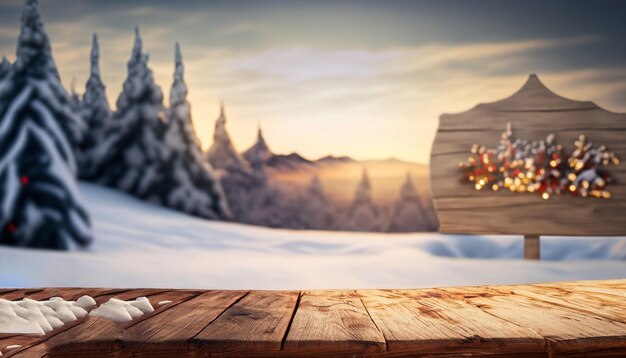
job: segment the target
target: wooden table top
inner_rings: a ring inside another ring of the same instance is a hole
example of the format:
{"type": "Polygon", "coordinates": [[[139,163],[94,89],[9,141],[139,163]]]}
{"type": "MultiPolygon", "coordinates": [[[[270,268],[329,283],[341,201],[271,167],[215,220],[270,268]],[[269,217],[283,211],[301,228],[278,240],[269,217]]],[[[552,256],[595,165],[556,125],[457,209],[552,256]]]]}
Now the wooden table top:
{"type": "Polygon", "coordinates": [[[466,356],[549,357],[626,356],[626,279],[620,280],[565,282],[528,285],[463,287],[399,290],[259,291],[69,288],[17,289],[0,289],[0,298],[15,300],[27,297],[38,300],[59,296],[67,300],[74,300],[85,294],[93,296],[99,305],[113,297],[126,300],[147,296],[156,310],[127,323],[114,323],[104,318],[88,317],[66,325],[43,336],[7,334],[0,335],[0,351],[3,357],[24,357],[63,356],[80,357],[103,356],[115,357],[136,356],[316,356],[466,356]],[[165,299],[173,302],[162,306],[156,304],[165,299]],[[11,350],[5,348],[11,345],[22,345],[11,350]]]}

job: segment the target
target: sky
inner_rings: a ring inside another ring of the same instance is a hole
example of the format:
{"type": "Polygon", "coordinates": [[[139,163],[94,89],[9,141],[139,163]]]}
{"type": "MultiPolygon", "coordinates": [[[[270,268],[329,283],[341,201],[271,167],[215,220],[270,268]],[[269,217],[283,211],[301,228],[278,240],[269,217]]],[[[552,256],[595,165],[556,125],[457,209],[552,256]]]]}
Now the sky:
{"type": "MultiPolygon", "coordinates": [[[[68,89],[74,78],[77,91],[82,93],[88,74],[91,33],[99,33],[102,75],[113,108],[122,86],[133,41],[133,27],[139,26],[157,83],[162,87],[167,101],[173,75],[174,45],[178,40],[182,47],[194,124],[205,149],[210,145],[221,100],[225,103],[228,129],[238,150],[244,150],[254,143],[259,121],[271,149],[282,154],[296,151],[312,160],[329,154],[348,155],[358,159],[384,159],[390,157],[427,164],[440,114],[465,111],[477,104],[505,98],[521,87],[530,73],[537,73],[548,87],[567,98],[592,101],[611,111],[626,112],[626,1],[535,0],[517,1],[494,0],[380,1],[361,0],[329,1],[243,1],[39,0],[63,83],[68,89]]],[[[0,54],[14,60],[22,0],[0,0],[0,54]]]]}

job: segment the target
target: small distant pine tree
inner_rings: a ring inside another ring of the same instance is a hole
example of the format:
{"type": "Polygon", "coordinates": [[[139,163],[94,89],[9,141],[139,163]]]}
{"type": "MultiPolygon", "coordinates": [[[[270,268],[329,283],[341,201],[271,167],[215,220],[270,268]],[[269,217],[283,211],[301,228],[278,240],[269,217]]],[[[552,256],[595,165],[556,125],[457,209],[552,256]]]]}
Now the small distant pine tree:
{"type": "Polygon", "coordinates": [[[226,117],[223,102],[220,107],[220,114],[215,124],[213,139],[213,143],[207,153],[207,160],[215,169],[223,169],[231,172],[234,171],[250,171],[251,169],[247,161],[237,151],[226,128],[226,117]]]}
{"type": "Polygon", "coordinates": [[[7,71],[6,62],[2,65],[3,77],[0,84],[0,172],[0,244],[16,246],[59,249],[88,245],[92,239],[89,216],[78,190],[75,178],[76,168],[73,147],[83,129],[82,121],[72,110],[70,97],[61,84],[57,69],[52,56],[50,42],[39,11],[37,0],[27,0],[23,8],[21,33],[18,41],[16,61],[7,71]]]}
{"type": "Polygon", "coordinates": [[[380,231],[381,227],[381,213],[373,201],[371,186],[367,170],[364,169],[361,179],[358,186],[353,200],[342,226],[345,230],[360,231],[380,231]]]}
{"type": "Polygon", "coordinates": [[[332,204],[327,198],[318,175],[314,175],[300,200],[300,204],[297,209],[300,215],[301,221],[305,229],[322,229],[329,230],[334,228],[336,224],[336,214],[332,204]]]}
{"type": "Polygon", "coordinates": [[[274,155],[267,144],[264,138],[262,130],[259,123],[257,135],[257,140],[254,145],[244,152],[243,156],[247,160],[255,171],[262,171],[264,166],[274,155]]]}
{"type": "Polygon", "coordinates": [[[427,231],[433,230],[436,226],[436,223],[433,223],[430,214],[423,204],[423,200],[417,191],[413,183],[410,173],[407,173],[406,179],[401,189],[399,198],[394,205],[389,222],[388,231],[395,232],[404,232],[427,231]]]}

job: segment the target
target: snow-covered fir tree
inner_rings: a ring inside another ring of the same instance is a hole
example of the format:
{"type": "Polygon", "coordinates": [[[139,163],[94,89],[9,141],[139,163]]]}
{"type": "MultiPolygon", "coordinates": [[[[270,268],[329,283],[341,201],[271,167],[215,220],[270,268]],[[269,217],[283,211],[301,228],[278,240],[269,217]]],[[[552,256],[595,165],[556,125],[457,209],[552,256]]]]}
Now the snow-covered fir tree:
{"type": "Polygon", "coordinates": [[[85,87],[85,91],[82,100],[81,114],[87,126],[87,128],[79,145],[77,152],[77,161],[79,165],[79,177],[86,179],[94,179],[93,176],[103,159],[103,154],[97,151],[98,146],[105,141],[105,131],[111,119],[111,112],[108,99],[106,95],[106,88],[101,78],[99,63],[100,53],[99,48],[98,37],[94,33],[92,41],[92,47],[90,57],[90,75],[85,87]]]}
{"type": "Polygon", "coordinates": [[[321,182],[318,175],[314,175],[300,200],[300,204],[298,208],[302,224],[307,229],[322,229],[329,230],[335,227],[336,214],[333,207],[332,203],[328,200],[321,182]]]}
{"type": "MultiPolygon", "coordinates": [[[[76,80],[77,79],[73,78],[70,87],[70,105],[75,113],[79,113],[82,109],[82,102],[81,97],[76,90],[76,80]]],[[[81,141],[83,136],[84,138],[84,134],[85,133],[81,134],[81,141]]],[[[87,132],[86,123],[85,124],[85,132],[87,132]]]]}
{"type": "Polygon", "coordinates": [[[270,211],[276,209],[264,207],[266,203],[272,195],[262,166],[257,170],[253,170],[245,159],[236,151],[226,127],[226,118],[223,105],[221,105],[220,114],[216,122],[213,139],[214,141],[206,156],[207,161],[216,169],[234,219],[240,222],[263,225],[267,222],[261,218],[266,213],[256,213],[257,206],[263,206],[265,211],[270,211]]]}
{"type": "Polygon", "coordinates": [[[165,161],[168,151],[161,138],[165,128],[163,97],[161,89],[154,81],[152,72],[148,66],[148,56],[142,52],[142,42],[138,27],[135,31],[135,41],[130,60],[128,62],[128,75],[117,101],[117,110],[114,114],[101,148],[97,150],[107,154],[100,168],[100,172],[96,176],[98,181],[105,184],[133,194],[143,198],[158,202],[159,198],[150,196],[154,184],[162,180],[163,173],[159,172],[159,165],[165,161]]]}
{"type": "Polygon", "coordinates": [[[392,210],[388,230],[392,232],[404,232],[427,231],[433,230],[436,225],[432,222],[429,214],[424,205],[421,197],[414,186],[410,173],[407,173],[406,179],[400,191],[400,196],[392,210]]]}
{"type": "Polygon", "coordinates": [[[192,122],[190,105],[187,99],[188,91],[184,78],[184,67],[179,44],[176,44],[174,81],[170,93],[170,107],[168,111],[168,120],[164,138],[166,145],[169,150],[167,158],[161,171],[170,174],[160,186],[165,189],[161,195],[164,205],[198,216],[209,218],[230,218],[230,212],[222,188],[211,167],[204,159],[192,122]]]}
{"type": "Polygon", "coordinates": [[[2,60],[0,63],[0,80],[1,80],[6,77],[9,72],[11,68],[11,64],[6,57],[3,56],[2,60]]]}
{"type": "Polygon", "coordinates": [[[244,152],[243,156],[254,169],[257,170],[261,169],[266,162],[274,156],[273,152],[269,148],[263,136],[262,129],[259,123],[257,136],[257,140],[254,145],[244,152]]]}
{"type": "Polygon", "coordinates": [[[60,249],[66,249],[89,244],[92,239],[89,217],[79,192],[75,178],[76,167],[72,144],[72,140],[77,140],[82,127],[81,119],[70,109],[71,98],[62,86],[52,55],[50,42],[39,11],[37,0],[27,0],[22,11],[22,27],[18,42],[16,61],[0,83],[0,243],[17,246],[60,249]]]}
{"type": "Polygon", "coordinates": [[[117,108],[107,129],[103,145],[96,150],[100,153],[108,153],[95,176],[99,182],[117,188],[154,203],[166,206],[209,219],[223,219],[231,217],[219,182],[214,176],[211,168],[200,155],[197,140],[191,126],[190,106],[187,100],[187,88],[183,78],[184,69],[179,48],[176,54],[176,65],[167,122],[161,89],[154,81],[152,73],[148,66],[148,56],[143,53],[141,38],[136,28],[135,44],[128,65],[128,76],[117,102],[117,108]]]}
{"type": "Polygon", "coordinates": [[[367,170],[364,169],[361,179],[357,187],[354,198],[349,208],[342,226],[345,230],[364,231],[379,231],[381,226],[380,219],[380,214],[379,210],[373,202],[371,186],[367,170]]]}
{"type": "Polygon", "coordinates": [[[237,151],[226,128],[226,119],[223,102],[220,107],[220,114],[215,124],[213,139],[213,143],[207,153],[207,159],[212,166],[217,169],[221,169],[229,171],[250,171],[250,166],[246,160],[237,151]]]}

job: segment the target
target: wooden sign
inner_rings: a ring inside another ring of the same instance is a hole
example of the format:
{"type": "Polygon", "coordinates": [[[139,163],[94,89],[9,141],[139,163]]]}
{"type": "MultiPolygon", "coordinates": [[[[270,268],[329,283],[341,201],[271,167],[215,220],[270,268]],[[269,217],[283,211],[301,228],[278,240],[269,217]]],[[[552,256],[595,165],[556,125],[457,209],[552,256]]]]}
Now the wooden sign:
{"type": "Polygon", "coordinates": [[[440,223],[440,231],[444,233],[475,234],[514,234],[535,237],[539,235],[566,236],[617,236],[626,235],[626,131],[626,114],[614,113],[603,109],[591,102],[570,100],[553,93],[542,84],[536,75],[531,75],[526,83],[518,92],[507,98],[496,102],[481,104],[463,113],[441,115],[437,134],[433,145],[431,157],[431,185],[436,209],[440,223]],[[514,137],[535,141],[545,140],[548,135],[553,134],[556,142],[562,144],[564,152],[572,153],[581,134],[589,141],[599,145],[604,145],[623,161],[604,167],[612,180],[607,186],[611,198],[582,197],[564,194],[550,196],[548,200],[537,193],[522,193],[505,190],[477,190],[474,185],[464,180],[458,164],[467,161],[473,144],[497,148],[509,123],[514,137]]]}

